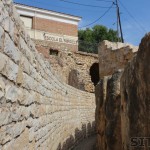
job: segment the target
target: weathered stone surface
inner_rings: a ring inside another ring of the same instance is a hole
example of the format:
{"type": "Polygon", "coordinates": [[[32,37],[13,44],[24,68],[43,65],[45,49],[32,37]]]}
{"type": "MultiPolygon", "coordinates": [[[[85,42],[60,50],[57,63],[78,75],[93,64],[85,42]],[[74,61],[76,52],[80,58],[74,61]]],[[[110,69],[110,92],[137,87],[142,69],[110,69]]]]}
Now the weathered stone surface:
{"type": "Polygon", "coordinates": [[[0,109],[0,114],[1,112],[0,119],[0,126],[4,125],[10,122],[11,122],[10,115],[11,115],[9,111],[5,109],[1,108],[0,109]]]}
{"type": "Polygon", "coordinates": [[[0,93],[0,101],[1,99],[4,95],[4,94],[1,90],[0,93]]]}
{"type": "Polygon", "coordinates": [[[17,85],[18,84],[22,84],[23,82],[23,65],[20,61],[19,65],[18,72],[16,80],[17,85]]]}
{"type": "Polygon", "coordinates": [[[127,149],[134,150],[148,150],[149,148],[147,144],[145,142],[143,146],[138,146],[132,147],[131,144],[131,138],[134,137],[150,137],[150,85],[150,58],[149,60],[150,52],[150,33],[143,38],[139,47],[139,50],[136,57],[128,65],[125,69],[125,70],[121,79],[121,106],[122,110],[121,114],[122,126],[122,134],[123,150],[129,150],[127,149]]]}
{"type": "Polygon", "coordinates": [[[7,101],[16,102],[18,97],[18,94],[16,86],[6,86],[6,97],[7,101]]]}
{"type": "Polygon", "coordinates": [[[29,149],[28,145],[29,147],[29,137],[28,139],[29,135],[29,132],[27,128],[26,128],[22,134],[20,135],[22,136],[17,137],[19,138],[14,139],[10,142],[7,144],[3,146],[3,150],[10,150],[15,149],[13,150],[18,149],[25,149],[25,150],[29,149]]]}
{"type": "Polygon", "coordinates": [[[149,78],[150,72],[150,58],[149,60],[150,52],[150,34],[148,34],[143,38],[136,56],[134,56],[132,60],[128,63],[121,77],[121,73],[112,75],[112,77],[102,79],[96,88],[96,105],[97,103],[96,112],[96,126],[98,134],[98,141],[97,146],[98,144],[98,149],[103,150],[118,150],[149,150],[149,143],[148,139],[146,139],[150,137],[150,117],[149,119],[150,111],[150,76],[149,78]]]}
{"type": "Polygon", "coordinates": [[[100,82],[96,87],[96,127],[98,134],[97,138],[98,142],[98,149],[101,150],[121,150],[121,125],[120,108],[121,104],[120,93],[120,84],[121,72],[118,72],[109,77],[104,77],[104,79],[102,80],[100,80],[100,82]]]}
{"type": "Polygon", "coordinates": [[[4,92],[5,90],[5,84],[3,80],[1,78],[0,81],[0,91],[4,92]]]}
{"type": "Polygon", "coordinates": [[[3,72],[1,71],[5,68],[6,62],[7,64],[8,59],[4,54],[0,53],[0,65],[1,63],[0,68],[0,72],[3,72]]]}
{"type": "Polygon", "coordinates": [[[80,140],[95,133],[94,119],[95,105],[95,98],[94,94],[81,91],[62,82],[61,79],[55,76],[51,69],[50,63],[45,60],[44,57],[39,54],[35,48],[35,46],[23,26],[16,11],[13,6],[11,0],[2,0],[0,3],[0,75],[0,149],[5,150],[21,150],[25,149],[28,150],[39,149],[50,150],[63,149],[63,146],[67,144],[67,149],[72,147],[80,140]],[[70,136],[73,137],[73,143],[70,139],[70,136]],[[85,130],[81,131],[84,124],[85,130]]]}
{"type": "Polygon", "coordinates": [[[91,67],[94,63],[98,63],[98,56],[97,54],[93,54],[82,52],[70,52],[69,50],[65,50],[59,51],[58,56],[48,54],[51,47],[51,43],[46,41],[44,41],[34,40],[38,51],[41,53],[47,58],[51,65],[51,67],[56,76],[62,80],[60,81],[62,81],[78,89],[85,91],[91,92],[93,93],[95,89],[94,88],[94,84],[91,79],[90,73],[90,69],[91,67]]]}
{"type": "Polygon", "coordinates": [[[3,75],[9,78],[9,80],[11,80],[15,82],[16,80],[17,75],[18,71],[18,66],[10,59],[6,56],[4,55],[0,55],[4,57],[2,59],[3,63],[2,61],[2,67],[1,65],[2,69],[1,67],[2,71],[1,70],[2,74],[3,75]]]}
{"type": "Polygon", "coordinates": [[[99,82],[95,88],[96,104],[95,119],[96,123],[97,139],[97,149],[98,149],[102,148],[100,149],[105,150],[106,148],[106,147],[105,140],[106,142],[105,135],[106,122],[105,117],[105,107],[106,97],[107,89],[107,85],[108,79],[111,77],[104,77],[104,79],[99,82]]]}
{"type": "Polygon", "coordinates": [[[4,51],[6,54],[7,55],[13,59],[16,63],[18,63],[21,57],[20,55],[21,55],[19,51],[15,46],[13,42],[10,38],[8,34],[5,35],[4,47],[4,51]]]}
{"type": "Polygon", "coordinates": [[[111,42],[104,40],[106,41],[101,42],[99,46],[99,62],[100,78],[103,78],[105,76],[111,75],[116,71],[120,69],[123,69],[131,59],[135,56],[137,51],[138,51],[138,47],[130,45],[131,44],[127,44],[116,42],[118,43],[111,42]]]}
{"type": "Polygon", "coordinates": [[[0,27],[0,40],[1,38],[0,43],[0,51],[3,51],[4,45],[4,34],[5,36],[4,31],[2,27],[0,27]]]}

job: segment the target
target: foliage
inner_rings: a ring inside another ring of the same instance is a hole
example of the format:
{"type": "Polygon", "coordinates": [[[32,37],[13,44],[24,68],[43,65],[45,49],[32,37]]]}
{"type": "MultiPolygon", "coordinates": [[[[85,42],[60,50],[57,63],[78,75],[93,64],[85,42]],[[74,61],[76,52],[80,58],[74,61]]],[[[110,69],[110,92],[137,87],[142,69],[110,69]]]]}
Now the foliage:
{"type": "MultiPolygon", "coordinates": [[[[79,51],[82,51],[90,53],[98,53],[98,43],[104,40],[108,40],[113,42],[117,42],[118,41],[117,32],[112,29],[108,29],[107,27],[100,25],[96,25],[92,28],[87,28],[84,30],[80,30],[78,31],[79,41],[79,51]]],[[[120,37],[119,40],[120,42],[120,37]]]]}

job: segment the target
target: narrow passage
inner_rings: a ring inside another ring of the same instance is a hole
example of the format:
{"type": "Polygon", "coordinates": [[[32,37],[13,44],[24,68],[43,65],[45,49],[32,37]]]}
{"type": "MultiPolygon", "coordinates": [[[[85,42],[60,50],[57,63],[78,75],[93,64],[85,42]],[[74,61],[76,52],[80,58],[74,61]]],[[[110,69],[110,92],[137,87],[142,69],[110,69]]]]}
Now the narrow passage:
{"type": "Polygon", "coordinates": [[[79,146],[78,144],[73,150],[95,150],[96,144],[96,135],[94,135],[84,140],[80,143],[79,142],[79,146]]]}

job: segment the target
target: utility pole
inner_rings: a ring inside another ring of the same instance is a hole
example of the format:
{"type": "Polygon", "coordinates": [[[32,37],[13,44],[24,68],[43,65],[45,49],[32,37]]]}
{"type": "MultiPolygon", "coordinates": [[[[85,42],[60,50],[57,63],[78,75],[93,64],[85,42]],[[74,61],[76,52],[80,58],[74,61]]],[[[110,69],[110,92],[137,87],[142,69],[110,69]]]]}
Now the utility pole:
{"type": "Polygon", "coordinates": [[[118,0],[116,0],[117,14],[117,33],[119,38],[119,29],[120,27],[121,37],[121,42],[124,43],[123,35],[122,30],[121,21],[120,16],[120,12],[118,2],[118,0]]]}

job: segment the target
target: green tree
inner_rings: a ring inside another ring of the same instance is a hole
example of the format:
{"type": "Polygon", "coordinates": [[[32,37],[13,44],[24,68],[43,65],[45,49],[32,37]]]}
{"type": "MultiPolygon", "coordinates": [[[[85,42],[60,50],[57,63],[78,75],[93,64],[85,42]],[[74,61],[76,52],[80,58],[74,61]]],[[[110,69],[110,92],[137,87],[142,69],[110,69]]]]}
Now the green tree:
{"type": "MultiPolygon", "coordinates": [[[[117,42],[118,41],[117,32],[112,29],[108,29],[107,27],[100,25],[96,25],[92,28],[87,28],[84,30],[80,30],[78,31],[79,41],[79,51],[82,51],[90,53],[98,53],[98,43],[104,40],[108,40],[113,42],[117,42]]],[[[120,37],[119,40],[120,42],[120,37]]]]}

